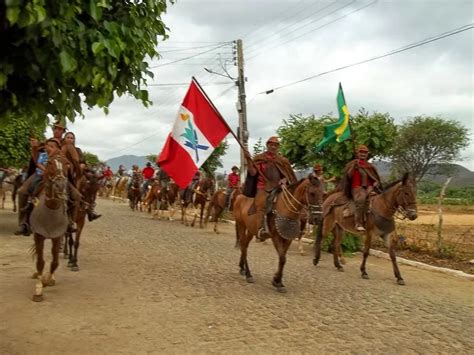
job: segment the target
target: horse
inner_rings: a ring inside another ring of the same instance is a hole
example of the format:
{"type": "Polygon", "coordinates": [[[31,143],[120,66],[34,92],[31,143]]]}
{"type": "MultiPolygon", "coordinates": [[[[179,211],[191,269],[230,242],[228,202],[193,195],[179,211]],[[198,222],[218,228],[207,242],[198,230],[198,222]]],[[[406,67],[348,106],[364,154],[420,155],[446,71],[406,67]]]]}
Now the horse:
{"type": "MultiPolygon", "coordinates": [[[[218,226],[218,221],[221,217],[225,209],[227,208],[226,203],[226,189],[221,189],[214,193],[211,199],[207,209],[205,220],[206,227],[211,216],[211,222],[214,222],[214,232],[219,235],[218,226]]],[[[230,198],[230,206],[229,211],[233,211],[233,207],[236,197],[241,194],[241,188],[237,188],[232,191],[230,198]]]]}
{"type": "Polygon", "coordinates": [[[68,267],[70,267],[71,271],[79,271],[78,260],[78,251],[80,244],[80,240],[83,229],[84,228],[88,205],[94,205],[95,203],[96,197],[101,185],[101,181],[95,173],[91,172],[86,172],[80,179],[78,183],[78,189],[82,196],[82,200],[74,220],[77,226],[77,231],[74,233],[70,233],[66,232],[65,236],[64,253],[64,257],[68,259],[68,267]]]}
{"type": "Polygon", "coordinates": [[[16,171],[13,170],[4,174],[2,178],[0,178],[0,189],[1,209],[4,209],[4,206],[7,192],[11,193],[13,205],[13,212],[16,212],[16,191],[18,187],[17,184],[17,177],[22,175],[17,175],[16,171]]]}
{"type": "Polygon", "coordinates": [[[63,160],[61,156],[54,156],[49,158],[43,177],[43,182],[44,186],[39,195],[39,204],[35,207],[31,213],[30,220],[31,228],[34,234],[34,244],[32,251],[36,258],[36,271],[32,277],[37,280],[35,293],[32,300],[40,303],[43,299],[43,287],[49,286],[53,286],[55,283],[54,273],[59,264],[59,252],[61,244],[61,237],[65,234],[68,225],[67,202],[67,189],[68,183],[67,179],[68,169],[67,163],[63,160]],[[45,263],[43,256],[44,243],[45,239],[51,239],[52,243],[52,259],[49,276],[43,278],[43,271],[45,263]]]}
{"type": "Polygon", "coordinates": [[[118,177],[112,189],[112,199],[114,202],[116,198],[117,199],[122,202],[123,202],[127,199],[127,195],[128,193],[127,189],[129,178],[128,176],[121,176],[123,177],[118,177]]]}
{"type": "Polygon", "coordinates": [[[130,208],[134,211],[140,209],[138,210],[142,211],[142,182],[141,173],[134,173],[130,186],[128,188],[128,192],[129,204],[130,208]]]}
{"type": "Polygon", "coordinates": [[[186,214],[187,209],[190,204],[194,208],[193,216],[194,214],[193,220],[191,223],[191,227],[194,227],[198,214],[197,209],[199,205],[200,209],[200,228],[203,228],[203,216],[205,205],[208,199],[208,192],[212,191],[214,184],[213,180],[209,178],[204,178],[199,181],[195,189],[190,193],[185,192],[189,189],[189,187],[180,191],[181,198],[182,218],[182,222],[188,227],[188,222],[186,214]]]}
{"type": "MultiPolygon", "coordinates": [[[[285,293],[287,288],[282,284],[283,271],[286,261],[286,253],[293,239],[299,236],[301,231],[301,212],[304,207],[308,207],[308,222],[314,224],[318,223],[321,216],[321,207],[323,199],[323,191],[321,182],[316,178],[311,175],[287,187],[283,186],[276,191],[273,200],[272,212],[267,217],[268,225],[271,238],[279,257],[278,269],[273,278],[272,284],[278,292],[285,293]]],[[[248,263],[247,256],[247,251],[249,243],[257,233],[260,221],[257,218],[257,214],[248,215],[254,203],[254,199],[243,195],[239,195],[235,202],[233,213],[236,224],[236,236],[237,240],[240,244],[241,254],[239,265],[240,269],[240,274],[245,276],[248,283],[254,282],[248,263]]]]}
{"type": "Polygon", "coordinates": [[[319,225],[315,246],[315,256],[312,264],[317,265],[320,259],[322,241],[331,231],[334,237],[333,244],[333,253],[334,265],[339,271],[343,271],[338,256],[340,252],[343,233],[345,231],[361,236],[365,235],[365,240],[363,252],[363,259],[360,268],[362,279],[368,279],[369,277],[366,271],[366,263],[370,248],[372,237],[380,236],[386,243],[392,263],[394,274],[399,285],[405,285],[397,264],[395,250],[397,242],[397,234],[395,229],[394,214],[398,211],[406,218],[414,221],[417,217],[417,210],[415,186],[407,172],[402,179],[391,183],[379,194],[369,198],[369,204],[366,216],[366,233],[355,230],[354,216],[351,212],[353,202],[347,202],[341,191],[330,195],[323,204],[323,219],[319,225]]]}

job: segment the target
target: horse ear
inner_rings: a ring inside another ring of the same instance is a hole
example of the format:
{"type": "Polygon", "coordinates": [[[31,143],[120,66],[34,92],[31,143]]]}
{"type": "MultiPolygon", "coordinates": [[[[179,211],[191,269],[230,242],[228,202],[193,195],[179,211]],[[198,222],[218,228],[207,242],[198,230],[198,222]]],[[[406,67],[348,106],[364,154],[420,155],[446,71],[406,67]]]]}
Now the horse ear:
{"type": "Polygon", "coordinates": [[[408,172],[404,173],[404,174],[402,178],[402,181],[403,185],[406,185],[409,180],[410,176],[409,172],[408,172]]]}

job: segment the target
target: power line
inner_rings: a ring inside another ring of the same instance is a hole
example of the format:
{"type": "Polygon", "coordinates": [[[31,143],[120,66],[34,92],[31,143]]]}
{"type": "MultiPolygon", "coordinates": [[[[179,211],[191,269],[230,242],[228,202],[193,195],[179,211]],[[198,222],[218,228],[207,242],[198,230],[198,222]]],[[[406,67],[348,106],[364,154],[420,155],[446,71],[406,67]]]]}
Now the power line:
{"type": "Polygon", "coordinates": [[[449,31],[425,39],[399,48],[383,54],[378,56],[373,57],[354,63],[323,72],[286,84],[279,86],[275,88],[260,92],[256,95],[265,94],[269,94],[281,89],[291,86],[328,74],[345,69],[373,61],[396,54],[421,46],[468,30],[474,28],[474,22],[449,31]]]}
{"type": "MultiPolygon", "coordinates": [[[[281,42],[276,45],[267,48],[259,53],[255,54],[246,60],[249,61],[254,58],[264,53],[264,51],[281,46],[289,42],[295,41],[295,40],[305,36],[313,32],[323,28],[353,14],[362,10],[375,4],[378,0],[371,1],[372,2],[362,6],[350,12],[340,16],[328,22],[310,30],[303,33],[295,37],[289,39],[283,42],[281,42]]],[[[310,23],[318,22],[320,20],[330,15],[351,4],[349,4],[341,7],[331,12],[317,20],[311,21],[310,23]]],[[[305,25],[298,28],[300,29],[307,26],[305,25]]]]}
{"type": "Polygon", "coordinates": [[[151,66],[150,65],[150,69],[161,67],[176,63],[190,59],[215,50],[219,48],[221,48],[227,45],[229,45],[229,42],[228,42],[212,48],[208,50],[200,52],[196,54],[186,57],[169,62],[157,65],[151,66]]]}
{"type": "MultiPolygon", "coordinates": [[[[153,84],[148,84],[147,86],[161,87],[176,86],[189,86],[189,82],[185,83],[165,83],[159,84],[161,83],[153,84]]],[[[203,86],[212,85],[225,85],[230,84],[227,82],[219,82],[215,83],[210,83],[202,84],[203,86]]]]}

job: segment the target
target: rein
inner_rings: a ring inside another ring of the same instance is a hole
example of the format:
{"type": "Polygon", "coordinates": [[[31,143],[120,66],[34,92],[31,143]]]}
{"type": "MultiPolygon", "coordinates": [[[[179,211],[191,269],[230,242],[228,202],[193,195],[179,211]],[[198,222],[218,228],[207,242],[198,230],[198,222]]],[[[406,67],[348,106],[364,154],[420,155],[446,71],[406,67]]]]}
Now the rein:
{"type": "MultiPolygon", "coordinates": [[[[282,187],[283,196],[283,200],[286,207],[289,211],[293,213],[298,214],[302,208],[305,208],[305,205],[298,200],[284,184],[282,187]],[[292,202],[294,202],[298,205],[298,207],[292,202]]],[[[307,202],[308,208],[309,213],[314,214],[322,214],[322,209],[321,205],[309,204],[311,203],[307,202]]],[[[308,202],[309,200],[307,196],[308,192],[307,186],[304,186],[306,199],[308,202]]]]}

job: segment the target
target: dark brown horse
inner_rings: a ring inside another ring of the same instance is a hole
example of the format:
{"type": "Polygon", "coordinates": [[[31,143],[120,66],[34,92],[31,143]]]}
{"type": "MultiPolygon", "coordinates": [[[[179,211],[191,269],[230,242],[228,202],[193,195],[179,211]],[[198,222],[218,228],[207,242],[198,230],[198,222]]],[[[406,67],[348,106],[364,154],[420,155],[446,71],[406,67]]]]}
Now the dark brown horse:
{"type": "Polygon", "coordinates": [[[134,173],[131,179],[131,183],[129,187],[128,188],[128,193],[129,205],[130,207],[133,211],[138,210],[142,211],[142,187],[143,179],[141,175],[141,173],[134,173]]]}
{"type": "Polygon", "coordinates": [[[182,202],[181,200],[182,216],[182,221],[187,227],[188,223],[186,212],[189,206],[193,207],[193,220],[191,223],[191,227],[194,227],[196,220],[198,216],[198,207],[199,205],[200,228],[203,228],[203,217],[205,205],[208,200],[209,196],[212,192],[214,185],[214,181],[209,178],[204,178],[199,181],[195,189],[190,193],[185,192],[188,188],[180,191],[182,202]]]}
{"type": "MultiPolygon", "coordinates": [[[[212,222],[214,222],[214,232],[219,234],[218,227],[218,222],[227,206],[226,205],[226,190],[222,189],[215,192],[210,201],[207,210],[205,219],[205,223],[206,227],[210,217],[212,222]]],[[[241,188],[235,188],[232,192],[230,198],[230,206],[229,211],[232,211],[237,196],[241,194],[241,188]]]]}
{"type": "MultiPolygon", "coordinates": [[[[303,179],[287,187],[283,186],[276,194],[276,199],[272,207],[272,213],[267,216],[268,224],[271,238],[279,257],[278,269],[272,280],[272,285],[280,292],[286,292],[286,289],[282,282],[283,271],[286,260],[286,253],[293,239],[297,238],[300,234],[301,230],[301,212],[303,208],[307,207],[309,212],[309,222],[314,224],[319,222],[319,218],[321,218],[321,206],[323,199],[323,192],[320,180],[310,175],[308,178],[303,179]]],[[[247,282],[252,283],[253,279],[247,260],[247,251],[249,243],[257,233],[260,221],[258,221],[255,214],[249,214],[249,211],[254,203],[254,199],[243,195],[239,195],[236,200],[233,212],[235,218],[237,239],[240,243],[241,253],[239,265],[241,274],[245,275],[247,282]]]]}
{"type": "Polygon", "coordinates": [[[315,245],[315,257],[313,262],[316,266],[320,259],[322,241],[331,231],[334,237],[333,257],[335,266],[339,271],[343,271],[338,255],[341,249],[341,244],[344,231],[363,236],[365,233],[365,239],[362,262],[360,268],[363,278],[368,280],[369,276],[366,271],[366,263],[370,248],[372,237],[380,236],[385,242],[388,248],[393,267],[394,274],[399,285],[404,285],[405,283],[400,273],[396,260],[395,250],[398,238],[395,228],[394,215],[397,211],[410,220],[417,219],[417,211],[415,187],[407,172],[403,178],[388,185],[381,194],[371,197],[369,203],[365,226],[366,232],[357,232],[355,226],[352,202],[345,200],[341,191],[330,195],[323,203],[323,219],[320,224],[315,245]]]}
{"type": "Polygon", "coordinates": [[[82,200],[75,217],[75,221],[77,225],[77,231],[74,233],[65,232],[64,258],[68,258],[68,267],[70,267],[72,271],[79,271],[78,260],[78,251],[80,244],[80,240],[85,223],[85,219],[87,214],[87,209],[88,205],[94,205],[97,194],[101,186],[101,181],[95,173],[91,172],[86,172],[81,178],[78,183],[78,189],[82,196],[82,200]]]}
{"type": "Polygon", "coordinates": [[[36,271],[33,276],[37,281],[35,293],[33,297],[33,301],[39,302],[43,300],[43,287],[48,286],[52,286],[55,284],[54,273],[59,264],[59,252],[62,238],[66,231],[68,225],[67,208],[67,188],[68,182],[66,177],[68,173],[68,164],[59,156],[54,156],[49,158],[43,178],[44,187],[39,195],[39,203],[33,210],[30,217],[31,228],[34,233],[34,243],[33,251],[36,258],[36,271]],[[49,275],[43,279],[43,272],[45,261],[43,256],[44,244],[45,239],[51,239],[52,243],[52,260],[49,275]]]}

